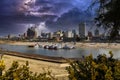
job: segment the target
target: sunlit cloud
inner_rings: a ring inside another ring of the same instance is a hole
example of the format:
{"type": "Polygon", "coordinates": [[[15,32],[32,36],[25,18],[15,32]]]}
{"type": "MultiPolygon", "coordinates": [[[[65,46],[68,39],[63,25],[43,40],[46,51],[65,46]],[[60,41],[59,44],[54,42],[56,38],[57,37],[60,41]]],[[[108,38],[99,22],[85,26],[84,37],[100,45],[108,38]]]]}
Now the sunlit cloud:
{"type": "Polygon", "coordinates": [[[44,32],[49,32],[49,29],[47,27],[45,22],[40,22],[37,26],[39,31],[44,32]]]}
{"type": "Polygon", "coordinates": [[[54,13],[48,12],[44,12],[42,13],[38,12],[34,12],[30,11],[32,12],[26,13],[26,15],[30,15],[38,17],[40,17],[48,15],[56,15],[54,13]]]}
{"type": "Polygon", "coordinates": [[[46,25],[46,23],[44,22],[39,22],[41,23],[33,24],[25,24],[27,25],[23,24],[25,26],[24,31],[26,32],[28,28],[32,27],[36,27],[36,30],[39,36],[41,33],[42,32],[50,32],[50,31],[46,25]]]}

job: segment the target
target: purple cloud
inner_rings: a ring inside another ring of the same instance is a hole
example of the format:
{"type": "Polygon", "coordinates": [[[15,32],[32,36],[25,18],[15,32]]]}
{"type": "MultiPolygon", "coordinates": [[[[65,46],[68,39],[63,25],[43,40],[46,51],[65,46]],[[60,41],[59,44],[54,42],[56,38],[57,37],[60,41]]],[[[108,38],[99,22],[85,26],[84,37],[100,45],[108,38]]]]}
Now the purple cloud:
{"type": "Polygon", "coordinates": [[[31,24],[38,24],[42,22],[45,22],[47,26],[48,29],[52,29],[54,30],[59,28],[64,29],[69,27],[70,29],[72,26],[76,26],[81,21],[87,21],[87,19],[91,20],[92,16],[90,15],[93,14],[93,11],[88,11],[87,15],[84,11],[88,8],[88,7],[91,3],[92,0],[0,0],[0,18],[1,18],[0,22],[0,26],[4,25],[5,26],[1,28],[13,28],[13,31],[15,27],[20,27],[21,29],[20,31],[24,29],[26,29],[25,26],[19,24],[26,24],[24,25],[31,24]],[[6,25],[4,24],[10,24],[9,27],[6,25]],[[73,25],[69,25],[69,23],[71,24],[73,25]],[[77,10],[74,10],[75,9],[77,10]],[[16,25],[17,24],[19,25],[16,25]]]}

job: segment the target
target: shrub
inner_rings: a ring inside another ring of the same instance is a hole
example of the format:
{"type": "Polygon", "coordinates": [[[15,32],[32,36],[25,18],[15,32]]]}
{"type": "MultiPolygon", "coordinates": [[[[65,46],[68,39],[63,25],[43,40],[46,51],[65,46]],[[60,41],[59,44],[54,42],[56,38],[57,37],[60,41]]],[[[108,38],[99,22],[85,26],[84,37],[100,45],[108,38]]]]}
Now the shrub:
{"type": "Polygon", "coordinates": [[[113,58],[113,55],[111,51],[109,52],[110,56],[111,57],[107,57],[105,56],[107,55],[103,54],[100,55],[96,57],[98,58],[93,58],[93,56],[91,55],[88,56],[83,59],[83,60],[71,62],[70,60],[70,66],[66,68],[69,74],[69,79],[72,80],[120,80],[120,61],[116,59],[113,58]]]}
{"type": "Polygon", "coordinates": [[[4,71],[5,70],[5,65],[3,61],[4,60],[0,60],[0,69],[1,75],[0,76],[0,80],[54,80],[52,79],[56,80],[55,79],[52,75],[51,77],[51,74],[48,70],[48,72],[37,74],[39,73],[33,73],[33,72],[29,70],[29,64],[27,60],[26,63],[27,64],[22,65],[18,65],[20,64],[16,61],[13,62],[11,66],[8,70],[4,71]],[[4,75],[3,73],[4,72],[4,75]]]}

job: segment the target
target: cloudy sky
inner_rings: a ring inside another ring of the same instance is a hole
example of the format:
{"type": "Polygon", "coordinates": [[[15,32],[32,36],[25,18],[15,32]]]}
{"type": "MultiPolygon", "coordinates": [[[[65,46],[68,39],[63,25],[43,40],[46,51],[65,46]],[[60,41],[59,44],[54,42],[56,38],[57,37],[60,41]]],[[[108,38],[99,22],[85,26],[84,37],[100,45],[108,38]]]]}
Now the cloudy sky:
{"type": "Polygon", "coordinates": [[[20,34],[25,32],[27,28],[35,24],[36,24],[39,30],[42,31],[55,31],[59,29],[65,30],[76,29],[77,29],[79,23],[82,22],[86,22],[88,25],[92,21],[95,15],[95,14],[94,10],[87,10],[90,5],[92,1],[93,0],[0,0],[0,35],[15,34],[20,34]]]}

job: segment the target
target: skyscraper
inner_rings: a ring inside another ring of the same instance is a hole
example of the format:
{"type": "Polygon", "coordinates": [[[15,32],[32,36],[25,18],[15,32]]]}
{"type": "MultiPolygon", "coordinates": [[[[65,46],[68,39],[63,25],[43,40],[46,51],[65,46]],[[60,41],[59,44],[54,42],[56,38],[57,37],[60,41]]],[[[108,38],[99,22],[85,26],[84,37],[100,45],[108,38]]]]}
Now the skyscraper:
{"type": "Polygon", "coordinates": [[[36,27],[30,27],[32,28],[28,28],[27,33],[27,38],[31,39],[36,38],[37,38],[37,34],[36,27]]]}
{"type": "Polygon", "coordinates": [[[76,30],[74,29],[72,31],[74,39],[76,35],[76,30]]]}
{"type": "Polygon", "coordinates": [[[65,33],[65,37],[68,38],[73,38],[74,37],[74,33],[71,31],[66,31],[65,33]]]}
{"type": "Polygon", "coordinates": [[[85,36],[85,30],[86,24],[84,23],[80,23],[79,26],[79,37],[84,38],[85,36]]]}

